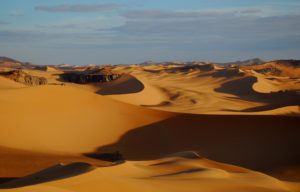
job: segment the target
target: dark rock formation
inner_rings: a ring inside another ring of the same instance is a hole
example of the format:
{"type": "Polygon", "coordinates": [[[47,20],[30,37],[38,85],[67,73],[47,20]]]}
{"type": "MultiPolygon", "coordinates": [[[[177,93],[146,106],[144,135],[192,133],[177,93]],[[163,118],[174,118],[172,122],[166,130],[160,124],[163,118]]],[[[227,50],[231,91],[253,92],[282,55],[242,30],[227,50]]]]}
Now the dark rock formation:
{"type": "Polygon", "coordinates": [[[63,74],[60,75],[61,79],[62,80],[68,82],[76,83],[80,84],[95,83],[104,82],[108,82],[116,79],[120,77],[120,74],[114,74],[110,71],[103,68],[101,69],[90,69],[83,71],[77,71],[67,72],[63,74]]]}
{"type": "Polygon", "coordinates": [[[4,72],[0,73],[0,75],[2,75],[8,78],[17,82],[32,86],[41,85],[47,84],[47,79],[43,77],[39,77],[30,75],[21,70],[14,70],[12,71],[4,72]]]}

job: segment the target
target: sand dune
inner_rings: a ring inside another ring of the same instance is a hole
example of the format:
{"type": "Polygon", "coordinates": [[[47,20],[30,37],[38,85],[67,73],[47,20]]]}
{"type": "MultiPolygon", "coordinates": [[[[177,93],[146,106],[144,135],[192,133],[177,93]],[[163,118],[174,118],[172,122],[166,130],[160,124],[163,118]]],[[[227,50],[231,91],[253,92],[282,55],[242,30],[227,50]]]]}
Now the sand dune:
{"type": "Polygon", "coordinates": [[[54,67],[48,66],[46,68],[47,73],[48,72],[59,72],[59,70],[54,67]]]}
{"type": "Polygon", "coordinates": [[[85,152],[90,151],[102,144],[109,143],[115,140],[121,135],[128,130],[164,119],[174,115],[169,113],[145,109],[114,101],[87,91],[69,86],[46,85],[46,86],[33,87],[22,89],[1,90],[0,99],[1,103],[0,116],[1,127],[5,127],[5,129],[1,129],[0,142],[1,146],[24,149],[35,150],[61,152],[85,152]],[[18,119],[18,121],[13,121],[13,119],[18,119]],[[113,119],[119,119],[115,122],[113,119]],[[9,137],[14,134],[13,138],[9,137]]]}
{"type": "Polygon", "coordinates": [[[209,64],[204,66],[193,65],[184,67],[176,65],[120,66],[111,69],[124,72],[121,77],[111,82],[82,85],[71,83],[62,83],[58,76],[64,71],[49,71],[27,70],[30,75],[46,77],[51,84],[31,87],[0,77],[0,183],[0,191],[49,191],[53,192],[96,191],[225,191],[300,191],[300,155],[299,124],[300,86],[298,78],[287,78],[280,76],[273,76],[256,72],[251,69],[223,68],[209,64]],[[126,163],[118,164],[101,160],[101,155],[119,153],[126,163]]]}
{"type": "MultiPolygon", "coordinates": [[[[148,69],[148,65],[146,70],[137,70],[134,68],[124,68],[123,70],[139,78],[141,83],[151,85],[144,88],[141,92],[129,94],[125,96],[119,95],[107,95],[118,100],[132,104],[168,111],[177,112],[207,114],[263,114],[268,114],[268,112],[274,110],[288,106],[296,106],[300,105],[299,97],[300,84],[297,84],[297,79],[281,79],[276,78],[272,80],[268,77],[251,70],[234,69],[215,69],[211,71],[203,71],[196,69],[184,71],[171,75],[164,71],[166,67],[159,67],[148,69]],[[147,103],[143,93],[151,94],[155,95],[160,94],[160,98],[156,103],[147,103]],[[155,88],[155,91],[147,88],[151,86],[155,88]]],[[[286,107],[285,110],[276,110],[281,114],[298,113],[297,110],[288,111],[286,107]]],[[[122,70],[119,66],[117,70],[122,70]]]]}
{"type": "Polygon", "coordinates": [[[1,167],[0,172],[0,183],[4,182],[4,181],[12,179],[26,176],[34,173],[51,166],[61,163],[68,164],[76,162],[83,162],[91,164],[98,167],[111,166],[112,164],[111,162],[103,161],[96,159],[86,157],[79,154],[69,155],[71,154],[59,154],[44,152],[39,152],[24,150],[10,148],[0,147],[0,163],[1,167]]]}
{"type": "MultiPolygon", "coordinates": [[[[53,181],[39,185],[16,189],[12,191],[26,191],[50,190],[59,192],[62,191],[93,191],[95,190],[116,191],[191,191],[201,189],[201,191],[277,191],[291,191],[291,185],[260,173],[230,165],[219,163],[195,156],[191,158],[192,155],[185,152],[189,157],[173,155],[165,158],[149,161],[135,162],[131,161],[114,167],[100,168],[78,176],[61,180],[53,181]]],[[[62,168],[60,167],[51,169],[50,171],[62,168]]],[[[12,190],[2,190],[5,191],[10,191],[12,190]]]]}
{"type": "Polygon", "coordinates": [[[118,79],[117,80],[105,83],[101,86],[101,88],[98,92],[99,94],[104,95],[109,95],[124,94],[137,93],[143,91],[145,85],[137,79],[135,77],[128,75],[124,74],[126,75],[123,75],[118,79]]]}
{"type": "Polygon", "coordinates": [[[117,100],[120,101],[132,104],[139,105],[155,105],[159,104],[168,98],[157,88],[149,84],[146,79],[142,78],[133,77],[129,75],[123,75],[121,78],[115,81],[106,83],[102,86],[102,88],[96,92],[102,95],[109,95],[109,97],[117,100]]]}
{"type": "Polygon", "coordinates": [[[264,63],[260,65],[245,66],[244,68],[258,71],[264,74],[271,76],[291,77],[292,78],[299,78],[300,74],[299,61],[295,60],[279,60],[277,61],[272,61],[264,63]]]}
{"type": "Polygon", "coordinates": [[[0,75],[0,90],[4,89],[8,89],[19,88],[25,87],[25,85],[18,83],[14,81],[12,81],[4,77],[1,77],[0,75]]]}

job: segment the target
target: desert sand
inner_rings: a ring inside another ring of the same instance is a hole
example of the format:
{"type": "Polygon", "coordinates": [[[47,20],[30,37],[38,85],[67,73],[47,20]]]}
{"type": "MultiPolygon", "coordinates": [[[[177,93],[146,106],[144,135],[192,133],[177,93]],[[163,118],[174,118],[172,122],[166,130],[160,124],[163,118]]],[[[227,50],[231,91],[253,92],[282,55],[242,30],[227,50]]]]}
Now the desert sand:
{"type": "MultiPolygon", "coordinates": [[[[32,69],[22,69],[29,75],[46,78],[48,83],[35,86],[16,82],[4,76],[0,77],[0,191],[42,191],[60,192],[121,191],[244,191],[259,192],[300,191],[300,126],[300,76],[286,65],[282,65],[282,73],[265,73],[266,66],[274,66],[273,62],[257,66],[235,67],[225,67],[214,64],[188,65],[145,65],[111,66],[112,73],[122,74],[117,78],[107,82],[78,84],[64,81],[60,75],[66,71],[54,66],[48,67],[44,70],[32,69]],[[104,154],[120,154],[122,158],[110,161],[102,158],[104,154]]],[[[10,70],[6,68],[2,72],[10,70]]]]}

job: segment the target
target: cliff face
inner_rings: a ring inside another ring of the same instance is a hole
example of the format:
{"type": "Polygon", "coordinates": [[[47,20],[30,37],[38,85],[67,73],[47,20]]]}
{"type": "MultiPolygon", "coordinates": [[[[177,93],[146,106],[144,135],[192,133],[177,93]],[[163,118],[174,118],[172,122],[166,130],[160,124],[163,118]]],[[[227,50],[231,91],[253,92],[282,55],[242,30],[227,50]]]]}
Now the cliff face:
{"type": "Polygon", "coordinates": [[[12,70],[14,71],[4,72],[0,74],[8,78],[17,82],[32,86],[42,85],[47,84],[47,79],[43,77],[31,76],[33,75],[28,74],[21,70],[12,70]]]}
{"type": "Polygon", "coordinates": [[[100,69],[96,69],[98,70],[91,70],[79,72],[78,71],[68,72],[60,75],[60,76],[63,81],[81,84],[94,83],[104,82],[108,82],[116,79],[120,77],[120,74],[113,74],[112,72],[104,71],[100,69]]]}

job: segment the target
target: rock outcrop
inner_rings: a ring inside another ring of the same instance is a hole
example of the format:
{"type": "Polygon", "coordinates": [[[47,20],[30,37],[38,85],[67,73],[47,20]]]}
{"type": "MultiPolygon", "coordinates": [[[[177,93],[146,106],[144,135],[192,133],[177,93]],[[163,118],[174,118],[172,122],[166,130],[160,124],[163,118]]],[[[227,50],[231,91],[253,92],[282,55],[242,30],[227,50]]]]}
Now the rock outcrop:
{"type": "Polygon", "coordinates": [[[103,82],[108,82],[116,79],[120,77],[120,74],[115,74],[111,72],[111,71],[104,68],[100,69],[88,69],[84,71],[77,71],[67,72],[65,73],[60,75],[62,81],[70,82],[80,84],[96,83],[103,82]]]}
{"type": "Polygon", "coordinates": [[[25,84],[30,86],[34,86],[47,84],[47,79],[43,77],[31,76],[33,75],[28,74],[25,72],[21,70],[12,70],[14,71],[2,72],[0,75],[2,75],[8,78],[17,82],[25,84]]]}

